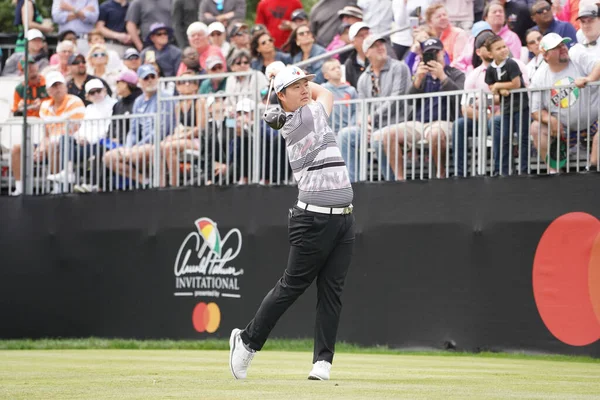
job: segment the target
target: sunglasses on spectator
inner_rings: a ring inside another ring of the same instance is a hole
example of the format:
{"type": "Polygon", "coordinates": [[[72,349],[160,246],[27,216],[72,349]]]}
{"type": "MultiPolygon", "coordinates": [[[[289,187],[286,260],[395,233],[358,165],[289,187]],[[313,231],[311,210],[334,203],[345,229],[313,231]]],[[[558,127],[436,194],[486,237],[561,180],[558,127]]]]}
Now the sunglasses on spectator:
{"type": "Polygon", "coordinates": [[[166,31],[159,31],[153,34],[156,36],[167,36],[168,34],[168,32],[166,31]]]}
{"type": "Polygon", "coordinates": [[[233,36],[242,36],[248,34],[248,32],[244,30],[243,31],[239,31],[233,36]]]}
{"type": "Polygon", "coordinates": [[[98,52],[100,53],[93,53],[92,56],[94,58],[98,58],[105,57],[107,54],[103,52],[98,52]]]}
{"type": "Polygon", "coordinates": [[[247,60],[242,60],[244,61],[238,61],[233,64],[237,66],[244,65],[248,65],[251,63],[247,60]]]}
{"type": "Polygon", "coordinates": [[[223,66],[221,65],[217,65],[210,69],[210,71],[216,72],[214,71],[219,71],[223,69],[223,66]]]}
{"type": "Polygon", "coordinates": [[[124,59],[127,60],[138,60],[140,57],[136,55],[132,55],[126,58],[124,59]]]}
{"type": "Polygon", "coordinates": [[[193,81],[187,80],[189,81],[180,81],[176,83],[179,85],[184,86],[188,86],[194,84],[198,85],[198,81],[193,81]]]}
{"type": "Polygon", "coordinates": [[[532,45],[538,43],[540,43],[542,39],[542,36],[540,36],[536,38],[528,41],[527,42],[528,45],[532,45]]]}
{"type": "Polygon", "coordinates": [[[298,31],[297,34],[297,36],[303,37],[304,36],[308,36],[312,34],[311,32],[307,30],[308,31],[300,31],[302,32],[298,31]]]}
{"type": "Polygon", "coordinates": [[[215,31],[211,33],[210,36],[219,36],[223,35],[223,33],[218,31],[215,31]]]}
{"type": "Polygon", "coordinates": [[[268,39],[261,42],[259,43],[262,45],[264,45],[268,43],[272,43],[275,41],[271,38],[268,39]]]}
{"type": "Polygon", "coordinates": [[[156,79],[156,75],[154,74],[150,74],[143,78],[144,82],[145,81],[156,79]]]}
{"type": "Polygon", "coordinates": [[[91,96],[96,95],[100,93],[101,93],[102,89],[93,89],[89,91],[88,94],[89,95],[91,96]]]}
{"type": "Polygon", "coordinates": [[[540,15],[545,13],[551,10],[551,6],[545,6],[533,12],[536,14],[540,15]]]}
{"type": "Polygon", "coordinates": [[[72,61],[71,65],[85,65],[86,63],[86,61],[84,60],[77,60],[73,62],[72,61]]]}

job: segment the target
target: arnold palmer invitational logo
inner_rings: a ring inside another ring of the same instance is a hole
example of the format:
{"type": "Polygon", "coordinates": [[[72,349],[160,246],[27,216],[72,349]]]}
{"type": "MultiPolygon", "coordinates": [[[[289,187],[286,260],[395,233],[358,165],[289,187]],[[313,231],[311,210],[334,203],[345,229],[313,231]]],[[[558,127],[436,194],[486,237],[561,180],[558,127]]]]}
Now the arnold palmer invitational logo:
{"type": "Polygon", "coordinates": [[[216,223],[208,218],[200,218],[195,221],[196,230],[187,235],[180,247],[174,265],[175,287],[175,296],[207,297],[219,297],[240,298],[239,277],[244,274],[243,269],[237,269],[233,263],[240,252],[242,247],[242,238],[240,230],[236,228],[229,231],[225,236],[221,237],[216,223]]]}

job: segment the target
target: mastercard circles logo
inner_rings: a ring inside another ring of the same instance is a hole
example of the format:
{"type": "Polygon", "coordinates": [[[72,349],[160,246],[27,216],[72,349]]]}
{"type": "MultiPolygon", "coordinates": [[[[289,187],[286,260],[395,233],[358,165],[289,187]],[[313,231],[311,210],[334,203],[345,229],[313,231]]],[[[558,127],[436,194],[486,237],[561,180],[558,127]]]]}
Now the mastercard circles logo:
{"type": "Polygon", "coordinates": [[[581,212],[573,212],[561,216],[551,223],[543,234],[536,251],[533,268],[533,291],[539,314],[549,331],[562,342],[574,346],[583,346],[591,344],[600,339],[600,221],[594,216],[581,212]]]}
{"type": "Polygon", "coordinates": [[[193,311],[192,318],[193,325],[196,330],[201,333],[207,332],[208,333],[214,333],[219,328],[221,320],[221,311],[217,304],[213,302],[209,303],[200,302],[195,307],[193,311]]]}

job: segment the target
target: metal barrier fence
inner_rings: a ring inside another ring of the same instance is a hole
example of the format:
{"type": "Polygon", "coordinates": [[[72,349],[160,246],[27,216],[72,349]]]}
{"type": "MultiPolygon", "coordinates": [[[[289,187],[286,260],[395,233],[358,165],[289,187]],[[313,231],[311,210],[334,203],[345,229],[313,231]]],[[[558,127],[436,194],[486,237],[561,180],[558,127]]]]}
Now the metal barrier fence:
{"type": "MultiPolygon", "coordinates": [[[[28,118],[28,145],[22,146],[22,118],[14,117],[0,125],[0,195],[16,190],[29,194],[127,190],[195,185],[262,184],[294,184],[294,179],[288,164],[284,139],[261,120],[267,101],[263,88],[259,87],[254,71],[244,73],[233,73],[161,79],[157,99],[157,112],[113,116],[109,118],[43,122],[39,119],[28,118]],[[245,92],[198,94],[199,83],[208,79],[249,79],[245,92]],[[20,187],[23,175],[27,177],[27,187],[20,187]]],[[[599,153],[596,135],[599,111],[598,84],[580,90],[571,85],[512,91],[508,97],[498,96],[479,90],[414,94],[394,97],[336,101],[330,120],[353,181],[404,180],[491,175],[538,174],[581,172],[597,164],[599,153]],[[531,117],[537,103],[552,111],[557,120],[538,123],[531,117]],[[564,127],[561,141],[556,139],[555,124],[564,127]]]]}

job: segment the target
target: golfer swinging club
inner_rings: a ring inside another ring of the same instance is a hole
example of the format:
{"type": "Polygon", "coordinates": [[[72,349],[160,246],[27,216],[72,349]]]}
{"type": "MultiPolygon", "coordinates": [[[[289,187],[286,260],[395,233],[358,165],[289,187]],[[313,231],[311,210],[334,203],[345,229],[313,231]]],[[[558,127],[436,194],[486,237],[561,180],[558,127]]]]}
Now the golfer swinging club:
{"type": "Polygon", "coordinates": [[[315,324],[313,367],[307,379],[314,380],[328,380],[333,359],[340,314],[342,306],[341,297],[352,254],[355,236],[352,209],[353,191],[346,166],[336,142],[334,134],[328,124],[328,118],[333,106],[333,94],[326,89],[311,82],[315,75],[306,75],[299,67],[289,66],[278,72],[274,79],[274,88],[283,110],[278,118],[269,118],[269,109],[265,114],[265,120],[272,126],[277,127],[285,140],[290,164],[297,182],[299,191],[297,203],[289,210],[289,240],[291,244],[287,266],[283,275],[263,300],[254,317],[244,330],[234,329],[230,337],[230,369],[235,379],[244,379],[255,352],[261,350],[272,330],[281,316],[310,285],[317,278],[317,306],[315,324]]]}

